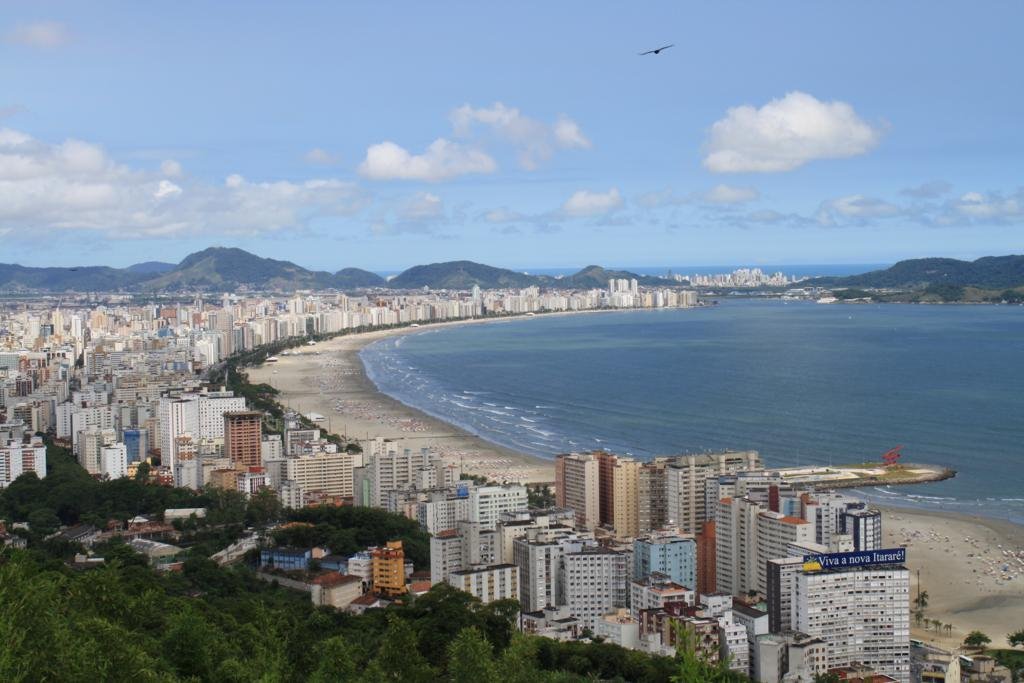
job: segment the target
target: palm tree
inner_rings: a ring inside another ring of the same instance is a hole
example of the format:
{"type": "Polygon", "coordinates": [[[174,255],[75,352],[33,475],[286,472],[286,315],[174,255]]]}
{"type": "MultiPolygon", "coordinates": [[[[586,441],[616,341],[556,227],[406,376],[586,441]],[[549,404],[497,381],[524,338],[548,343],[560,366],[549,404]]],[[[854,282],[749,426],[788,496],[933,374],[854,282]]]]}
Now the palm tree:
{"type": "Polygon", "coordinates": [[[915,623],[919,628],[924,620],[924,614],[923,610],[918,609],[914,611],[914,616],[915,623]]]}
{"type": "Polygon", "coordinates": [[[953,629],[953,625],[949,623],[946,623],[944,627],[945,630],[947,635],[951,635],[953,629]]]}
{"type": "Polygon", "coordinates": [[[922,609],[922,610],[928,606],[928,602],[929,596],[927,591],[922,591],[915,600],[915,602],[918,608],[922,609]]]}
{"type": "Polygon", "coordinates": [[[939,634],[942,624],[941,620],[936,619],[931,619],[931,624],[933,629],[939,634]]]}

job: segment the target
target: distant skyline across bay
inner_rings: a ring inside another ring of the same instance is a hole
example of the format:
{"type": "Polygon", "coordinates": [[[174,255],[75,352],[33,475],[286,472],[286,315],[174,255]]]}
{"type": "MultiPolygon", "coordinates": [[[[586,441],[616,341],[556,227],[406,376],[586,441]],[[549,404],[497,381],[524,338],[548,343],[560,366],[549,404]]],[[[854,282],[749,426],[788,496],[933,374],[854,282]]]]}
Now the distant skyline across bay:
{"type": "Polygon", "coordinates": [[[210,245],[232,246],[325,271],[350,266],[391,273],[415,264],[465,259],[516,269],[557,269],[592,263],[637,268],[662,262],[708,267],[724,264],[889,264],[908,257],[945,256],[966,259],[1024,251],[1024,140],[1017,29],[1024,21],[1024,5],[992,1],[981,12],[953,2],[732,4],[653,3],[640,6],[605,3],[432,4],[178,3],[171,5],[54,2],[8,6],[0,23],[0,58],[6,66],[0,115],[0,262],[35,266],[126,265],[151,260],[173,262],[210,245]],[[671,42],[676,46],[657,55],[636,54],[671,42]]]}

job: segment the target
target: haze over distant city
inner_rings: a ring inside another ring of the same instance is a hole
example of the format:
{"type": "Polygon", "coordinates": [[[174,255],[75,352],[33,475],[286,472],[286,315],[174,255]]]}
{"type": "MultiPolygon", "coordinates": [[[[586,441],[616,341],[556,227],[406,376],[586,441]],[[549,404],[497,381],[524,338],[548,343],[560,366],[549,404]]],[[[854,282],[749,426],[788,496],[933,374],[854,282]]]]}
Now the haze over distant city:
{"type": "Polygon", "coordinates": [[[743,5],[741,23],[734,4],[601,5],[579,2],[506,6],[461,5],[457,21],[429,5],[363,3],[301,7],[266,3],[207,5],[171,4],[105,3],[102,14],[79,2],[7,6],[0,24],[0,58],[7,67],[0,102],[0,261],[32,265],[127,264],[154,259],[173,262],[210,245],[237,246],[320,270],[354,266],[391,273],[413,264],[464,258],[514,268],[744,264],[883,263],[923,256],[969,257],[1020,252],[1024,205],[1020,165],[1024,144],[1017,35],[1024,13],[1019,3],[1001,2],[996,13],[951,3],[743,5]],[[669,43],[676,46],[654,56],[637,53],[669,43]]]}

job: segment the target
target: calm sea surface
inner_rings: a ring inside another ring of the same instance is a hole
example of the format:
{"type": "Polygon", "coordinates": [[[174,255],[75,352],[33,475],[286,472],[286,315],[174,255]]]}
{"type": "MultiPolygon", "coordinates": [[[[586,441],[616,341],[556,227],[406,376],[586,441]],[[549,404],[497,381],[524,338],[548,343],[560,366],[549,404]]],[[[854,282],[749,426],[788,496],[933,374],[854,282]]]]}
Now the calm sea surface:
{"type": "Polygon", "coordinates": [[[1024,521],[1024,306],[822,305],[801,302],[733,301],[702,309],[616,312],[569,316],[547,316],[449,328],[383,340],[361,351],[368,373],[381,390],[403,402],[502,445],[545,457],[572,450],[603,448],[640,457],[718,449],[757,449],[769,466],[876,461],[885,450],[902,443],[906,460],[950,466],[960,473],[951,481],[914,487],[870,489],[864,493],[881,501],[971,512],[1024,521]]]}

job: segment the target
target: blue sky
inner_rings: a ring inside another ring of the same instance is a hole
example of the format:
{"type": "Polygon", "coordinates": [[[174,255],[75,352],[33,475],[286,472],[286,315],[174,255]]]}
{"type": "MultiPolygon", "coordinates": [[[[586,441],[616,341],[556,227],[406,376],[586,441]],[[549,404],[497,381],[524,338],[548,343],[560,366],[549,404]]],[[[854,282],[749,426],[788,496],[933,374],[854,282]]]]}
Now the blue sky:
{"type": "Polygon", "coordinates": [[[322,270],[353,266],[389,271],[418,263],[465,258],[512,267],[885,262],[933,254],[966,258],[1023,251],[1024,201],[1024,94],[1019,36],[1024,6],[1016,1],[970,5],[950,2],[722,3],[521,2],[517,3],[27,3],[5,6],[0,33],[0,261],[31,265],[173,261],[209,245],[236,246],[322,270]],[[637,56],[637,52],[670,43],[676,46],[659,55],[637,56]]]}

